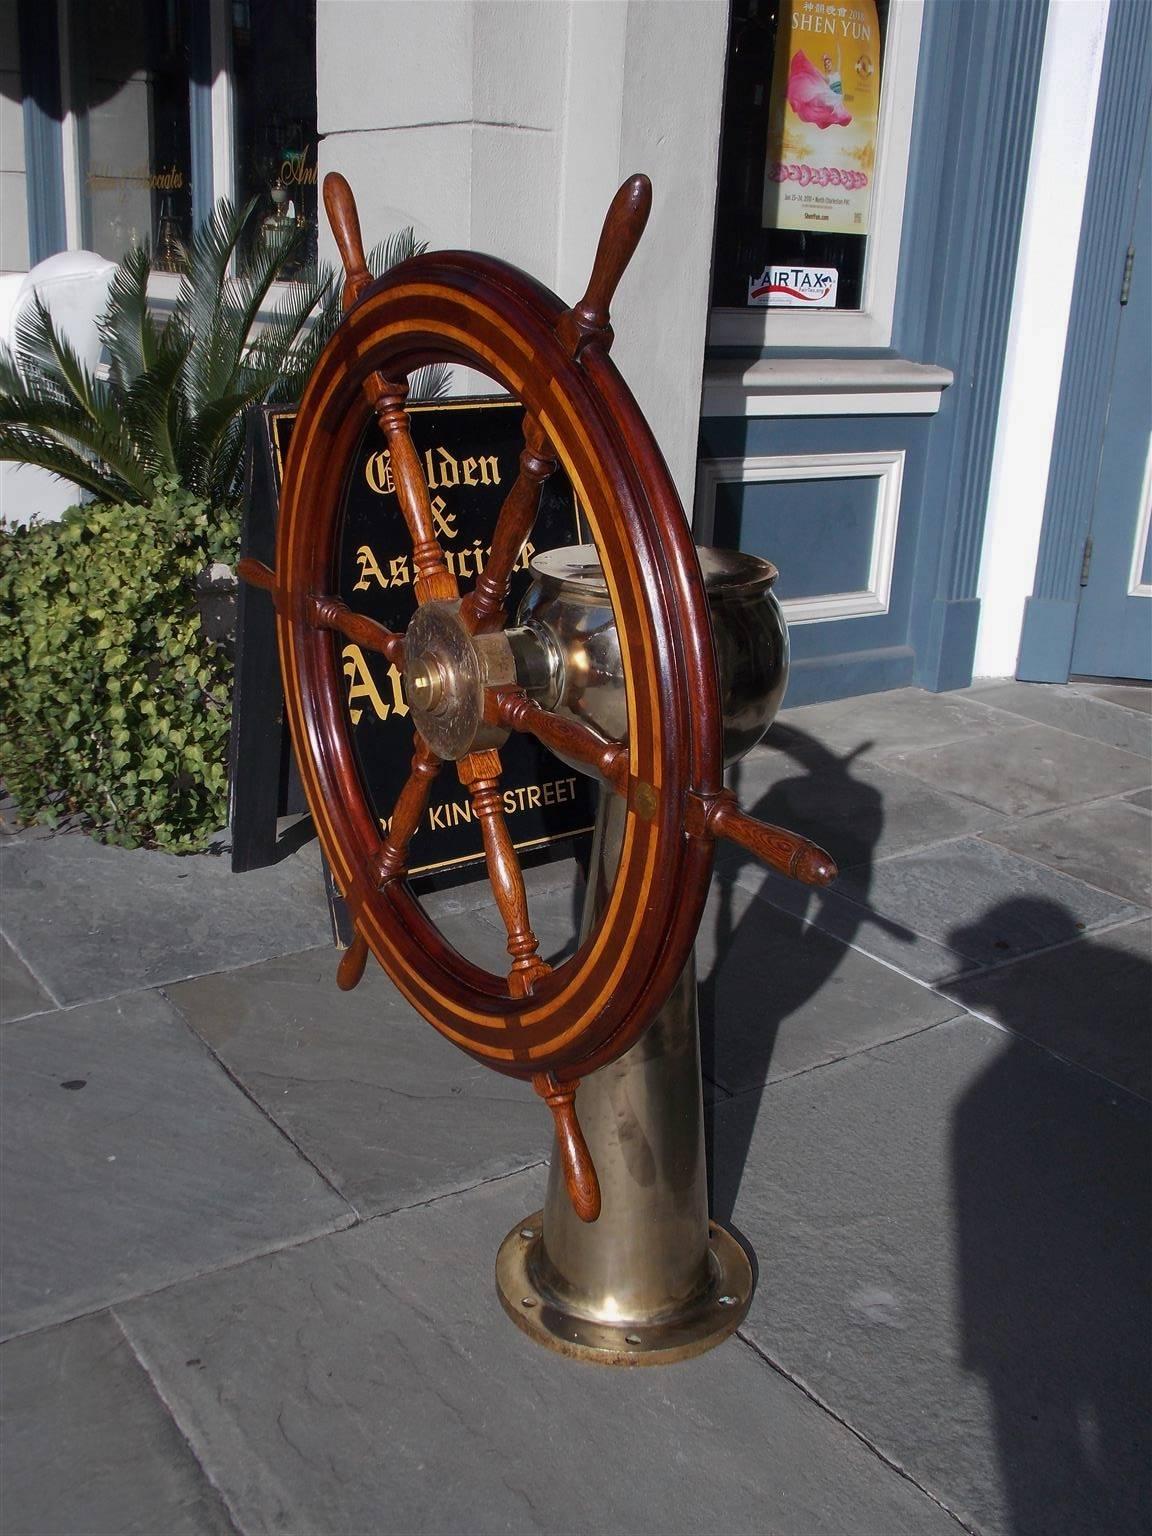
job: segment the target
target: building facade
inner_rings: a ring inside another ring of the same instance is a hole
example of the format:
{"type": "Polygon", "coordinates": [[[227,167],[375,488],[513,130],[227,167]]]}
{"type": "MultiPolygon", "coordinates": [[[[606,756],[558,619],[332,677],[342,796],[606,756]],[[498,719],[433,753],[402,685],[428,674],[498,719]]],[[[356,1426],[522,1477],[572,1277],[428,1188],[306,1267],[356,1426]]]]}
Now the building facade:
{"type": "Polygon", "coordinates": [[[584,290],[604,210],[625,175],[645,170],[656,192],[650,226],[615,299],[616,359],[655,429],[700,540],[739,546],[774,560],[793,638],[793,703],[904,685],[955,688],[978,676],[1150,675],[1148,303],[1146,175],[1152,9],[1139,0],[595,0],[60,0],[56,6],[2,0],[0,267],[17,271],[59,250],[87,248],[114,259],[131,239],[148,238],[162,257],[220,195],[259,197],[266,219],[295,218],[313,230],[320,255],[335,255],[317,214],[317,179],[338,168],[354,186],[368,244],[409,223],[433,246],[485,250],[519,264],[571,301],[584,290]],[[785,98],[816,149],[781,138],[785,98]],[[826,150],[846,118],[854,123],[851,149],[826,150]]]}

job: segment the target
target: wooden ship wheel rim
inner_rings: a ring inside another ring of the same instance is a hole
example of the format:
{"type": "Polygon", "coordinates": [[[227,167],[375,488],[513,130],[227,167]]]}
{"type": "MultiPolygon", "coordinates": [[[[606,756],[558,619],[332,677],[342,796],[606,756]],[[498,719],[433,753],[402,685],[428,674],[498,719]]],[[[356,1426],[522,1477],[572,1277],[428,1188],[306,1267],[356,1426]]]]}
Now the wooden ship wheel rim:
{"type": "Polygon", "coordinates": [[[729,837],[780,871],[810,884],[827,884],[836,866],[815,844],[746,816],[723,784],[722,723],[716,655],[701,567],[675,487],[642,412],[608,357],[610,300],[644,229],[652,199],[649,179],[636,175],[622,185],[608,210],[586,295],[570,309],[536,281],[497,259],[459,252],[416,256],[374,283],[367,271],[354,199],[342,176],[325,179],[324,198],[345,267],[344,320],[321,354],[297,412],[281,493],[275,571],[244,558],[238,572],[274,598],[288,726],[319,838],[357,930],[336,977],[344,989],[356,985],[371,951],[407,1000],[447,1038],[483,1064],[530,1081],[552,1110],[568,1193],[581,1220],[596,1220],[601,1194],[573,1104],[580,1079],[618,1057],[636,1040],[676,983],[691,950],[707,893],[715,837],[729,837]],[[558,462],[564,467],[593,533],[619,636],[627,703],[627,741],[611,742],[584,722],[548,712],[518,683],[504,621],[511,573],[534,523],[543,484],[558,462]],[[600,776],[603,790],[625,796],[629,811],[613,890],[573,956],[553,968],[539,955],[518,858],[504,814],[499,749],[510,730],[522,731],[600,776]],[[520,471],[499,512],[486,565],[463,600],[435,534],[428,486],[411,439],[405,405],[411,372],[436,361],[466,365],[493,379],[526,407],[520,471]],[[406,885],[408,847],[425,813],[432,777],[452,758],[481,827],[488,875],[508,934],[508,976],[485,971],[450,946],[406,885]],[[335,592],[339,534],[355,449],[374,414],[388,441],[398,505],[412,541],[412,579],[420,617],[403,637],[349,608],[335,592]],[[411,772],[383,833],[357,767],[335,637],[347,637],[405,667],[417,729],[411,772]],[[468,675],[471,701],[462,735],[441,731],[436,703],[460,665],[468,675]]]}
{"type": "Polygon", "coordinates": [[[685,798],[689,788],[719,789],[722,771],[718,692],[706,596],[687,525],[657,447],[628,389],[601,348],[586,347],[575,360],[556,334],[567,308],[539,285],[495,259],[451,253],[413,258],[366,289],[316,364],[296,417],[283,483],[276,564],[283,595],[277,622],[291,733],[323,848],[362,937],[404,995],[447,1038],[490,1066],[514,1076],[579,1077],[622,1052],[636,1038],[682,968],[699,923],[711,866],[712,838],[685,836],[685,798]],[[370,872],[380,833],[361,786],[350,795],[352,751],[336,648],[308,616],[307,599],[332,590],[337,535],[353,449],[374,409],[363,387],[374,373],[393,380],[431,362],[461,363],[484,373],[525,404],[568,474],[593,532],[616,612],[641,613],[643,630],[619,626],[627,676],[629,797],[643,812],[629,815],[618,875],[605,911],[575,955],[535,981],[529,995],[511,994],[506,980],[474,965],[447,944],[401,879],[378,888],[370,872]],[[634,439],[627,447],[620,420],[634,439]]]}

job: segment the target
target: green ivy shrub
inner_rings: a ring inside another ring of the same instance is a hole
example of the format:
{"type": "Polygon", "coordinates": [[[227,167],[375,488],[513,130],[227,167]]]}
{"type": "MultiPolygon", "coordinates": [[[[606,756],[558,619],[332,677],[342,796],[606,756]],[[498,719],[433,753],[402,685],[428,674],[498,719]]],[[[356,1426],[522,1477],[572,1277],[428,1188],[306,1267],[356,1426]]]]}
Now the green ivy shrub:
{"type": "Polygon", "coordinates": [[[235,519],[167,482],[146,505],[96,503],[72,509],[59,522],[0,529],[0,772],[25,821],[56,823],[65,816],[78,817],[98,838],[127,847],[146,846],[173,852],[196,852],[227,820],[227,760],[232,664],[224,647],[205,638],[197,598],[196,576],[213,561],[233,562],[238,531],[235,519]]]}

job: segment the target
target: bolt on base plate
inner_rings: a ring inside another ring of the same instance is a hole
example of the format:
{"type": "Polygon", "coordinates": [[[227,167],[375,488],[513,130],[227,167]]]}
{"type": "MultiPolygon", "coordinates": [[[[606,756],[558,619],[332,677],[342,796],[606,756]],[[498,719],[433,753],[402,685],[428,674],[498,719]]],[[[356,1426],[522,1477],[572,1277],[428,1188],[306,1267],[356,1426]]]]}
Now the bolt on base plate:
{"type": "Polygon", "coordinates": [[[747,1314],[753,1290],[753,1276],[748,1257],[738,1242],[719,1224],[709,1221],[709,1250],[711,1281],[707,1294],[690,1302],[680,1313],[649,1323],[597,1319],[565,1308],[562,1299],[538,1286],[535,1259],[542,1240],[543,1211],[538,1211],[514,1227],[501,1244],[496,1263],[497,1291],[504,1309],[512,1319],[532,1340],[569,1357],[607,1365],[637,1366],[673,1363],[708,1351],[733,1333],[747,1314]]]}

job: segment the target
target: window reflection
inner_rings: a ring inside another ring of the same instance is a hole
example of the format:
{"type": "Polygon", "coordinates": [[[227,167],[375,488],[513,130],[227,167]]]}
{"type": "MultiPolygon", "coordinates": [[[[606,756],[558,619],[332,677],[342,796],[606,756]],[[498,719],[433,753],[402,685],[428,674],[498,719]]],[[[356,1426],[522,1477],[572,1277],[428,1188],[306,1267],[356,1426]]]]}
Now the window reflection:
{"type": "Polygon", "coordinates": [[[131,244],[148,242],[154,248],[157,266],[177,268],[180,244],[191,232],[192,182],[189,102],[191,69],[190,0],[69,0],[67,11],[72,103],[78,126],[81,179],[81,236],[84,247],[117,261],[131,244]]]}
{"type": "Polygon", "coordinates": [[[232,7],[232,62],[236,112],[237,200],[242,203],[255,196],[260,226],[268,236],[287,231],[292,224],[306,232],[298,258],[298,265],[315,261],[317,218],[317,126],[315,58],[316,0],[234,0],[232,7]]]}

